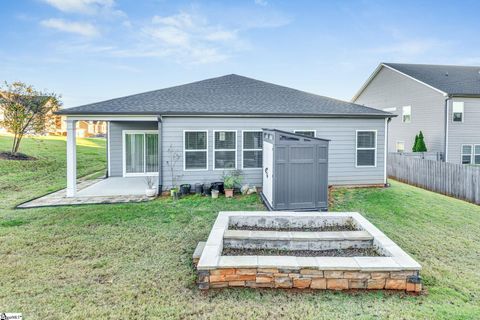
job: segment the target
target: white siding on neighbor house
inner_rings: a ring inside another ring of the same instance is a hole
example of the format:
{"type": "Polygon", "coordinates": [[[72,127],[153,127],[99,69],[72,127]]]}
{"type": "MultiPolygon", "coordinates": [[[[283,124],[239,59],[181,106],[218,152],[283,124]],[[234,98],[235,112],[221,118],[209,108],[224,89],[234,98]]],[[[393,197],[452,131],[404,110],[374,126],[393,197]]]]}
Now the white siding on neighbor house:
{"type": "Polygon", "coordinates": [[[480,144],[480,98],[466,98],[456,97],[449,100],[448,139],[448,162],[461,164],[461,151],[462,145],[467,144],[471,145],[480,144]],[[453,122],[453,107],[452,109],[453,102],[464,102],[464,107],[463,122],[453,122]]]}
{"type": "Polygon", "coordinates": [[[354,102],[363,105],[375,108],[382,110],[386,108],[396,108],[396,111],[384,110],[398,115],[391,122],[389,128],[389,152],[395,152],[396,141],[402,141],[405,145],[405,151],[408,152],[412,150],[415,136],[421,130],[424,134],[426,145],[429,151],[444,152],[445,128],[445,97],[440,93],[416,81],[388,68],[382,67],[378,74],[374,77],[370,83],[354,102]],[[411,106],[411,123],[402,123],[402,106],[411,106]]]}
{"type": "MultiPolygon", "coordinates": [[[[330,139],[329,156],[329,184],[338,185],[369,184],[384,184],[384,159],[385,119],[322,118],[278,118],[228,117],[163,117],[163,187],[168,188],[172,184],[170,171],[167,162],[170,158],[167,151],[171,145],[182,158],[178,162],[175,169],[176,173],[181,175],[177,183],[201,183],[221,181],[223,170],[213,170],[213,130],[237,130],[237,168],[241,168],[242,154],[242,130],[260,130],[264,128],[273,128],[287,131],[302,130],[316,130],[316,137],[330,139]],[[208,130],[208,171],[184,171],[183,166],[183,130],[208,130]],[[355,143],[357,130],[377,130],[377,167],[355,167],[355,143]]],[[[122,130],[143,129],[157,129],[157,122],[112,122],[110,138],[111,176],[119,176],[123,175],[122,130]]],[[[262,169],[244,169],[244,183],[260,186],[262,185],[262,169]]]]}

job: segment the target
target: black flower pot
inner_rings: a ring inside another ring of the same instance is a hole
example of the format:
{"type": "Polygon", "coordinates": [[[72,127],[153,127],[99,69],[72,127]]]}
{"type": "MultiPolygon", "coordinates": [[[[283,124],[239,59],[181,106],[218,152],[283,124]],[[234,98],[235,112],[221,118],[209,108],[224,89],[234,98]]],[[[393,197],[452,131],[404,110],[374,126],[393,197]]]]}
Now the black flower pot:
{"type": "Polygon", "coordinates": [[[190,194],[191,186],[190,184],[184,184],[180,185],[180,192],[182,195],[186,195],[190,194]]]}

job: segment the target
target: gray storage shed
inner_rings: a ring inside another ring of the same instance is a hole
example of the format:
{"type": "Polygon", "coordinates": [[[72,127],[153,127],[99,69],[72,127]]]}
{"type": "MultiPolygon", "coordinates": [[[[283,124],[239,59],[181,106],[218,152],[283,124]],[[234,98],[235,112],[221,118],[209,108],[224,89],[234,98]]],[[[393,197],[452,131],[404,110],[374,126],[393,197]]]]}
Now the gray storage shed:
{"type": "Polygon", "coordinates": [[[263,186],[261,195],[264,202],[270,210],[327,210],[328,206],[328,150],[329,140],[273,129],[263,129],[263,186]]]}

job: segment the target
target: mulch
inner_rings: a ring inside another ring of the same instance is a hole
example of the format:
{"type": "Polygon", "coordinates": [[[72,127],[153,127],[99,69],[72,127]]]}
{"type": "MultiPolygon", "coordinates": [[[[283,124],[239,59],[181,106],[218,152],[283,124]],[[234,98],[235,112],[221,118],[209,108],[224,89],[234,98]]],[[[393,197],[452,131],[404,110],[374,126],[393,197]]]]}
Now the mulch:
{"type": "Polygon", "coordinates": [[[224,248],[222,254],[224,256],[259,256],[257,255],[266,256],[286,256],[309,257],[317,257],[321,256],[328,257],[377,257],[384,256],[373,247],[367,248],[354,248],[326,250],[291,250],[269,249],[256,249],[234,248],[224,248]]]}
{"type": "Polygon", "coordinates": [[[37,158],[30,156],[27,155],[22,153],[18,153],[14,154],[10,152],[0,152],[0,159],[7,160],[21,160],[26,161],[37,160],[37,158]]]}
{"type": "Polygon", "coordinates": [[[290,231],[295,232],[293,231],[306,232],[315,232],[338,231],[358,231],[360,230],[353,225],[347,224],[339,225],[341,224],[334,224],[330,225],[326,225],[319,227],[271,227],[253,226],[231,225],[227,228],[230,230],[237,230],[260,231],[283,231],[287,232],[290,231]]]}

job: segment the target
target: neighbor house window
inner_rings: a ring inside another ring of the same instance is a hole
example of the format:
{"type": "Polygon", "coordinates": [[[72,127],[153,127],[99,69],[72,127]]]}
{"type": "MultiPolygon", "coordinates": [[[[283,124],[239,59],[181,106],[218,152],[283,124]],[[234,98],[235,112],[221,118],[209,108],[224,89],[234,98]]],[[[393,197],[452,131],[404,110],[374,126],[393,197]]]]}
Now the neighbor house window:
{"type": "Polygon", "coordinates": [[[236,131],[214,131],[214,169],[236,169],[236,131]]]}
{"type": "Polygon", "coordinates": [[[397,141],[396,144],[396,152],[400,152],[400,153],[404,152],[405,148],[405,143],[402,141],[397,141]]]}
{"type": "Polygon", "coordinates": [[[157,131],[124,130],[124,176],[144,175],[154,173],[158,173],[158,135],[157,131]]]}
{"type": "Polygon", "coordinates": [[[461,156],[462,164],[471,164],[472,162],[472,156],[473,146],[471,145],[462,145],[462,152],[461,156]]]}
{"type": "Polygon", "coordinates": [[[315,137],[316,133],[315,130],[295,130],[294,133],[302,135],[311,137],[315,137]]]}
{"type": "Polygon", "coordinates": [[[453,112],[453,121],[456,122],[463,122],[464,116],[464,102],[453,102],[453,108],[452,106],[453,112]]]}
{"type": "Polygon", "coordinates": [[[263,144],[262,131],[243,131],[243,161],[242,165],[244,169],[258,168],[262,168],[263,164],[263,144]]]}
{"type": "Polygon", "coordinates": [[[475,145],[474,148],[474,164],[479,165],[480,165],[480,145],[475,145]]]}
{"type": "Polygon", "coordinates": [[[376,131],[357,131],[356,144],[356,167],[372,167],[376,166],[376,131]]]}
{"type": "Polygon", "coordinates": [[[402,108],[402,121],[405,123],[410,123],[411,121],[411,106],[405,106],[403,107],[402,108]]]}
{"type": "MultiPolygon", "coordinates": [[[[184,170],[208,170],[208,131],[184,131],[184,170]]],[[[167,156],[167,162],[168,160],[168,154],[167,156]]]]}

